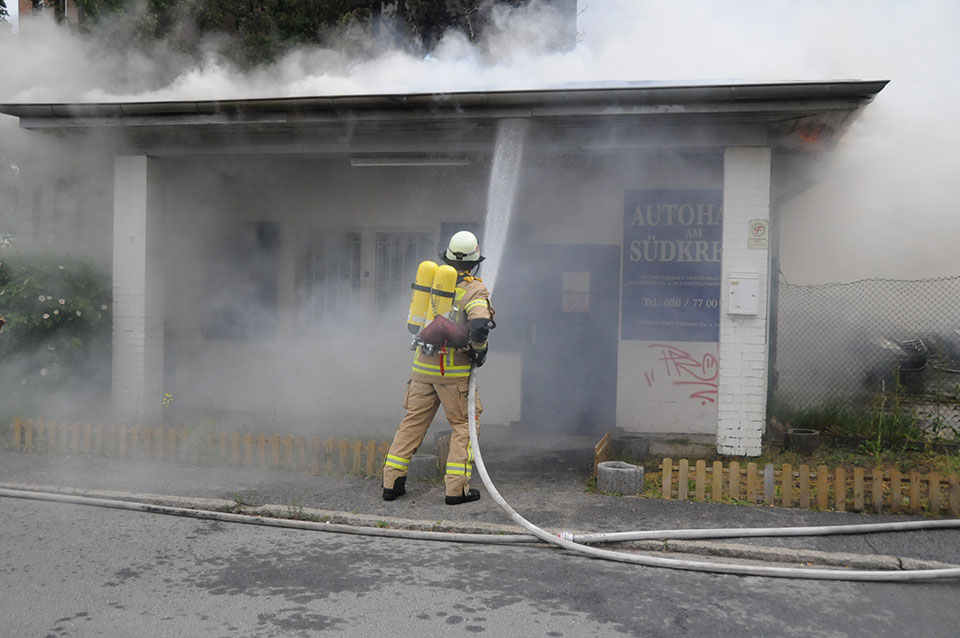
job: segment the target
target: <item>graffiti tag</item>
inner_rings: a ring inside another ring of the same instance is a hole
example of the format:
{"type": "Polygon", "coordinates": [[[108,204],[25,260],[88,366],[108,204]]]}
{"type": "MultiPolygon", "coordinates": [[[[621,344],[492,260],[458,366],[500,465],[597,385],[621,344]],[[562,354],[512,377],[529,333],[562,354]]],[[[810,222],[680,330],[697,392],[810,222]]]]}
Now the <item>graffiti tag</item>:
{"type": "MultiPolygon", "coordinates": [[[[718,391],[718,377],[719,369],[717,357],[711,353],[706,353],[699,360],[683,349],[667,344],[651,344],[649,348],[660,349],[660,355],[657,361],[661,361],[668,377],[677,377],[671,384],[675,386],[695,386],[689,398],[701,401],[701,405],[715,402],[718,391]]],[[[652,387],[655,382],[655,369],[643,374],[648,385],[652,387]]]]}

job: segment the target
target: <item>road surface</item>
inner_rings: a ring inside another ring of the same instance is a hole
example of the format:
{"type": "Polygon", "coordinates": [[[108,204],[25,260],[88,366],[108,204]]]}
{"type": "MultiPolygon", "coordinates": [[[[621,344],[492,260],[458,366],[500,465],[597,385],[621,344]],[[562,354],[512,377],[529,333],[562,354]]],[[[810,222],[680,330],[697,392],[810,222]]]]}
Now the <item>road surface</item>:
{"type": "Polygon", "coordinates": [[[957,635],[960,583],[903,584],[839,583],[710,575],[633,566],[575,556],[555,549],[422,542],[285,530],[90,507],[5,498],[0,500],[2,636],[313,636],[324,632],[346,636],[522,635],[527,636],[692,636],[719,635],[798,636],[957,635]]]}

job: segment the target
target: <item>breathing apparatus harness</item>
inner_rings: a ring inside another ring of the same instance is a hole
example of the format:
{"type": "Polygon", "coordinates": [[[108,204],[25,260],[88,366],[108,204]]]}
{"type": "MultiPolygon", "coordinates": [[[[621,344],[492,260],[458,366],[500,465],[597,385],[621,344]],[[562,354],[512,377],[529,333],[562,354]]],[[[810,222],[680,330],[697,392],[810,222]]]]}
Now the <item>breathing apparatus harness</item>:
{"type": "Polygon", "coordinates": [[[445,374],[445,360],[449,347],[455,349],[468,349],[471,362],[482,365],[486,352],[486,341],[489,330],[497,326],[493,320],[494,310],[486,299],[491,318],[476,319],[467,323],[459,323],[451,320],[455,309],[456,287],[459,282],[483,281],[471,273],[479,262],[463,270],[462,263],[456,263],[459,269],[449,262],[439,267],[432,261],[421,262],[418,268],[416,281],[411,285],[413,291],[408,319],[408,329],[413,335],[410,346],[411,350],[419,350],[428,356],[440,353],[440,374],[445,374]],[[483,345],[475,350],[472,344],[483,345]]]}

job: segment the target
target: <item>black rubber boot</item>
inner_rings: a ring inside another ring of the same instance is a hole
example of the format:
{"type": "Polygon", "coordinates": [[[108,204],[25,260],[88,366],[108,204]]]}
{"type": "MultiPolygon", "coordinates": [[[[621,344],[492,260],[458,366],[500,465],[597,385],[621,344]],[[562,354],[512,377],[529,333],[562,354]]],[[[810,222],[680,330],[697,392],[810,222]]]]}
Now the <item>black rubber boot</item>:
{"type": "Polygon", "coordinates": [[[447,505],[455,505],[479,500],[481,496],[480,492],[476,489],[470,489],[468,492],[459,496],[446,496],[445,501],[447,505]]]}
{"type": "Polygon", "coordinates": [[[406,476],[402,476],[395,480],[393,489],[383,487],[383,499],[387,501],[392,501],[406,493],[405,486],[406,476]]]}

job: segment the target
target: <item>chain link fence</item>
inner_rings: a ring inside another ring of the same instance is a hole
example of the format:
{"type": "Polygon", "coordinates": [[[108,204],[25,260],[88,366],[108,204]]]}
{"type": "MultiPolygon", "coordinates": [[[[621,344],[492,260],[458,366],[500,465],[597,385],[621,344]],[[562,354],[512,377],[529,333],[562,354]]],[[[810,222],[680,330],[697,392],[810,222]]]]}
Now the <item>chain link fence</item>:
{"type": "Polygon", "coordinates": [[[909,412],[913,421],[929,436],[955,438],[960,434],[960,277],[917,280],[868,279],[850,283],[818,285],[795,285],[781,280],[779,287],[774,399],[777,409],[815,409],[831,405],[888,410],[892,404],[909,412]]]}

